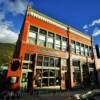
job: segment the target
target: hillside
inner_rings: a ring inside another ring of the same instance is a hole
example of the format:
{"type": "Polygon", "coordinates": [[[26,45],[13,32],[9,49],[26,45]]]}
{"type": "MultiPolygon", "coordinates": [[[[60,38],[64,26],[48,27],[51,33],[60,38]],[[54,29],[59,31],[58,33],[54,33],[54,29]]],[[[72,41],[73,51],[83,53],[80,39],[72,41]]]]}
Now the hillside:
{"type": "Polygon", "coordinates": [[[9,63],[11,61],[15,47],[15,44],[1,43],[0,44],[0,65],[4,63],[9,63]]]}

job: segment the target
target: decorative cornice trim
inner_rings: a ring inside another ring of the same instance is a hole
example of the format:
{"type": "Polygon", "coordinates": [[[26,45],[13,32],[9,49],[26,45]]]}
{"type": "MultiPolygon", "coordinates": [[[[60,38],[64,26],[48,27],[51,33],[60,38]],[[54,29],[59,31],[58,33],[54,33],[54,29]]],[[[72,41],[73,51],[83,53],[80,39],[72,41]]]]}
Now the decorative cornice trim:
{"type": "Polygon", "coordinates": [[[52,24],[67,31],[67,27],[70,27],[69,30],[71,32],[85,38],[91,40],[91,37],[88,35],[77,30],[70,26],[64,24],[58,21],[56,21],[56,20],[49,17],[33,9],[27,11],[27,15],[29,15],[39,19],[46,22],[50,24],[52,24]]]}

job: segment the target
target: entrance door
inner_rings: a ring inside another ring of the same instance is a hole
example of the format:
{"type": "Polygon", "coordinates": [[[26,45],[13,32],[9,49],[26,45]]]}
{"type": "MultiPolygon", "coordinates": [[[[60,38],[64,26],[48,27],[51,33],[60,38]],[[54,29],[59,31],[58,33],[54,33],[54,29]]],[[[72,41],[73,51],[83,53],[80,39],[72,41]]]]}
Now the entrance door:
{"type": "Polygon", "coordinates": [[[83,81],[84,85],[89,85],[89,70],[87,64],[83,64],[82,68],[83,66],[83,81]]]}
{"type": "Polygon", "coordinates": [[[33,76],[33,72],[28,72],[28,78],[27,76],[28,80],[28,84],[27,87],[28,89],[32,89],[33,87],[33,78],[32,80],[33,76]]]}

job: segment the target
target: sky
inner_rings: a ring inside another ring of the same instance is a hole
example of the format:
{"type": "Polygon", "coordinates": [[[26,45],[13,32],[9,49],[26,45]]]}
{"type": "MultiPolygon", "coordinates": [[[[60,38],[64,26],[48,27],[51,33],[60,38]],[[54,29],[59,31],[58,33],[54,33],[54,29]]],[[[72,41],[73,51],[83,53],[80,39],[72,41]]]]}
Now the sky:
{"type": "Polygon", "coordinates": [[[97,44],[100,46],[100,0],[0,0],[0,42],[5,43],[15,43],[18,37],[18,35],[20,31],[23,21],[26,9],[28,4],[31,4],[33,9],[37,10],[48,16],[53,18],[57,20],[73,27],[94,37],[94,45],[97,44]]]}

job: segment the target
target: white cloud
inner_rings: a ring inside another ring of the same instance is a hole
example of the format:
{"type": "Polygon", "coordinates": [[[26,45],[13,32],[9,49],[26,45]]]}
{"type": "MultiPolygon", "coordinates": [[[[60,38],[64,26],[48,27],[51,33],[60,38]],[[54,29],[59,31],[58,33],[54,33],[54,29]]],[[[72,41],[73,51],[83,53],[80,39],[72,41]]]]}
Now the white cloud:
{"type": "Polygon", "coordinates": [[[5,20],[5,13],[4,12],[0,12],[0,42],[3,43],[12,43],[16,42],[17,38],[18,38],[18,34],[12,31],[10,28],[13,27],[13,23],[10,21],[5,20]]]}
{"type": "Polygon", "coordinates": [[[100,29],[97,28],[97,26],[94,30],[93,34],[91,35],[95,37],[99,35],[100,35],[100,29]]]}
{"type": "Polygon", "coordinates": [[[9,25],[3,24],[5,25],[0,25],[0,42],[3,43],[13,43],[17,41],[18,35],[18,34],[14,32],[11,30],[10,31],[9,25]]]}
{"type": "Polygon", "coordinates": [[[28,2],[26,1],[28,0],[8,0],[4,1],[6,0],[1,0],[0,4],[2,4],[4,9],[2,10],[5,12],[10,12],[14,15],[21,14],[25,14],[25,11],[27,7],[28,2]]]}
{"type": "Polygon", "coordinates": [[[96,24],[100,24],[100,18],[95,20],[89,25],[91,26],[95,26],[96,24]]]}
{"type": "Polygon", "coordinates": [[[88,27],[88,25],[84,25],[83,28],[83,29],[87,29],[88,27]]]}

